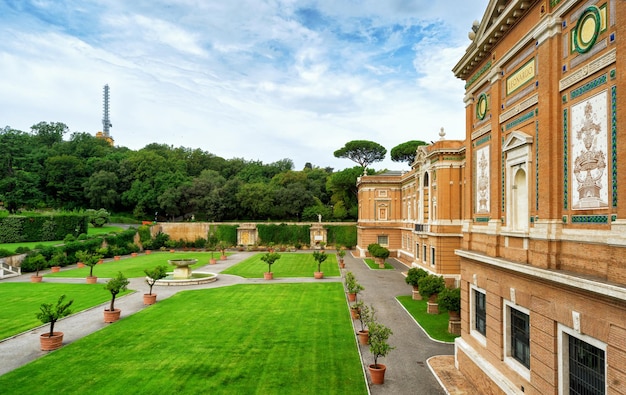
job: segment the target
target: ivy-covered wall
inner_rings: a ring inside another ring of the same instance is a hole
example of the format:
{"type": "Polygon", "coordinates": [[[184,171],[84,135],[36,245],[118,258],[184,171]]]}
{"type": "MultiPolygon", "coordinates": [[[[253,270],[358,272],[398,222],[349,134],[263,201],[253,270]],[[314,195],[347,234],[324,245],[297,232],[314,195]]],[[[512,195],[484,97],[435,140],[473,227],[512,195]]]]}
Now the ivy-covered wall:
{"type": "Polygon", "coordinates": [[[0,219],[0,243],[31,242],[43,241],[62,240],[69,234],[77,236],[83,233],[87,233],[88,227],[88,216],[81,214],[59,214],[57,215],[33,216],[8,216],[0,219]]]}

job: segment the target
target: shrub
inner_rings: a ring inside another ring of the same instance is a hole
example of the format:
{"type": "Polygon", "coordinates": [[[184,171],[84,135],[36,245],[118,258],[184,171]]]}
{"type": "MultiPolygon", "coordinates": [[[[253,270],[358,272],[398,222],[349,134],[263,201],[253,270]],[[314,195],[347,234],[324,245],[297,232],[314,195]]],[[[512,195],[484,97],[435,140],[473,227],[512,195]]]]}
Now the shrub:
{"type": "Polygon", "coordinates": [[[26,253],[30,251],[30,248],[26,246],[19,246],[21,247],[17,247],[15,251],[16,254],[21,254],[26,253]]]}
{"type": "Polygon", "coordinates": [[[428,298],[432,295],[439,293],[445,289],[445,282],[443,277],[434,275],[431,274],[420,279],[418,283],[419,291],[420,295],[425,298],[428,298]]]}
{"type": "Polygon", "coordinates": [[[63,239],[64,243],[72,242],[76,240],[76,238],[75,236],[71,234],[67,234],[63,239]]]}
{"type": "Polygon", "coordinates": [[[7,257],[13,255],[13,251],[12,253],[10,250],[2,248],[0,248],[0,257],[7,257]]]}
{"type": "Polygon", "coordinates": [[[427,276],[428,272],[421,268],[412,268],[407,271],[407,276],[405,279],[406,283],[414,287],[418,287],[418,283],[420,279],[427,276]]]}
{"type": "Polygon", "coordinates": [[[438,294],[438,304],[440,308],[450,311],[460,311],[461,307],[461,299],[460,288],[455,288],[451,289],[449,288],[445,288],[438,294]]]}
{"type": "Polygon", "coordinates": [[[108,222],[110,217],[110,213],[102,208],[98,210],[90,209],[86,210],[85,213],[88,217],[89,222],[95,227],[102,227],[108,222]]]}

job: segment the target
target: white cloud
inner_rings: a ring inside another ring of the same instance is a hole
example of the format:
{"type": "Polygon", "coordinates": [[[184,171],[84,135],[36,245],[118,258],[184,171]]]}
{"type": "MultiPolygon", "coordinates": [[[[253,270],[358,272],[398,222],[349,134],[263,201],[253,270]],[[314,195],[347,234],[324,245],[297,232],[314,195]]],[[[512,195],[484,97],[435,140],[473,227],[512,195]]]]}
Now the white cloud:
{"type": "MultiPolygon", "coordinates": [[[[225,158],[240,157],[271,162],[290,157],[300,169],[306,162],[341,169],[355,164],[347,160],[334,158],[332,153],[352,139],[374,140],[389,149],[409,139],[437,140],[440,126],[446,128],[448,138],[464,138],[465,111],[462,105],[463,85],[450,71],[469,43],[466,36],[472,21],[480,18],[488,1],[473,2],[455,1],[395,0],[388,2],[342,0],[297,1],[287,0],[210,2],[186,0],[169,1],[98,2],[83,1],[78,9],[73,2],[55,1],[55,8],[23,1],[18,6],[0,5],[0,62],[4,76],[0,80],[0,127],[7,125],[26,131],[39,121],[64,121],[72,131],[96,132],[101,129],[103,84],[110,84],[112,132],[117,144],[137,149],[153,142],[203,149],[225,158]]],[[[389,159],[375,167],[404,168],[404,164],[393,163],[389,159]]]]}

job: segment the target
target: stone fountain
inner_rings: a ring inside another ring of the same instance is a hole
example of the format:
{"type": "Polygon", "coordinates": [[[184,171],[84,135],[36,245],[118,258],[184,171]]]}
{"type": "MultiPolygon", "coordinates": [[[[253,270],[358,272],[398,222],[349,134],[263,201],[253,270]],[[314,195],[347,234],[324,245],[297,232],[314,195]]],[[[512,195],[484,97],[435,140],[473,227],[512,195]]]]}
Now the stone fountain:
{"type": "Polygon", "coordinates": [[[174,271],[169,273],[165,278],[157,281],[154,285],[167,285],[171,286],[180,285],[197,285],[212,282],[217,280],[217,274],[208,272],[198,271],[192,271],[191,266],[197,263],[198,259],[182,258],[180,259],[174,259],[168,260],[168,263],[175,266],[174,271]]]}

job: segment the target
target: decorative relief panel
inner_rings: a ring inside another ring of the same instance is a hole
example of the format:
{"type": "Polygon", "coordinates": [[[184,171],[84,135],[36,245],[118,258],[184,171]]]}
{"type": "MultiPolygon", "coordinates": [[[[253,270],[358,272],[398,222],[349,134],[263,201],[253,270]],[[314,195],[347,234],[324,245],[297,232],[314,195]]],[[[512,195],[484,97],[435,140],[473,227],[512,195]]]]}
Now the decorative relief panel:
{"type": "Polygon", "coordinates": [[[572,209],[576,210],[608,207],[608,185],[607,156],[608,148],[607,93],[606,91],[587,99],[571,107],[571,146],[570,150],[572,183],[571,197],[572,201],[572,209]]]}
{"type": "Polygon", "coordinates": [[[490,146],[488,145],[477,150],[476,149],[475,162],[476,167],[475,172],[476,175],[475,180],[476,183],[475,188],[475,194],[476,213],[489,213],[490,209],[490,180],[489,176],[490,172],[490,146]]]}

